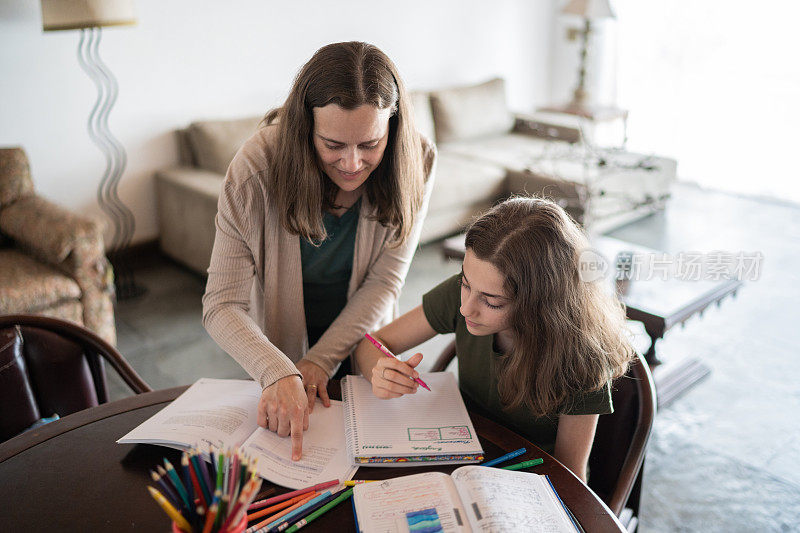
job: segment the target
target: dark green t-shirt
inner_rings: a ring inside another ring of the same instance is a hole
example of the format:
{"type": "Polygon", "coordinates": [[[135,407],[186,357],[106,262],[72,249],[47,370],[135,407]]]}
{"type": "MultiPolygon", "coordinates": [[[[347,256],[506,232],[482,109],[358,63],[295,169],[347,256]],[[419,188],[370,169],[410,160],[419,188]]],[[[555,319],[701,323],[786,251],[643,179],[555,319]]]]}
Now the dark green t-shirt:
{"type": "Polygon", "coordinates": [[[345,307],[347,300],[347,293],[352,271],[356,234],[361,203],[360,199],[339,217],[327,212],[323,213],[323,223],[328,236],[318,247],[301,238],[301,254],[304,306],[309,346],[313,346],[345,307]]]}
{"type": "Polygon", "coordinates": [[[505,356],[494,350],[495,340],[493,335],[476,336],[469,333],[464,318],[459,311],[460,305],[460,274],[446,280],[423,296],[423,309],[428,322],[436,332],[443,334],[456,332],[456,351],[458,359],[459,386],[466,400],[483,415],[515,431],[546,451],[552,453],[555,443],[559,414],[579,415],[586,414],[605,414],[613,412],[610,384],[597,391],[576,395],[552,416],[534,417],[525,406],[509,411],[503,410],[498,391],[498,371],[505,356]]]}

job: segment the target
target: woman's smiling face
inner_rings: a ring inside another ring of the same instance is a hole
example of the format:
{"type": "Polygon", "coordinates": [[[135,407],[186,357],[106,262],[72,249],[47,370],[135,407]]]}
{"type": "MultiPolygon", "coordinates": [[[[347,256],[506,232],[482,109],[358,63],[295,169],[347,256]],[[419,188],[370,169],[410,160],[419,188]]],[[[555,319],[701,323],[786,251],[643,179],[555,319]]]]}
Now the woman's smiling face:
{"type": "Polygon", "coordinates": [[[314,107],[314,125],[313,140],[323,171],[342,191],[351,192],[358,190],[380,163],[388,142],[390,109],[380,109],[371,105],[363,105],[350,111],[335,104],[329,104],[323,107],[314,107]]]}

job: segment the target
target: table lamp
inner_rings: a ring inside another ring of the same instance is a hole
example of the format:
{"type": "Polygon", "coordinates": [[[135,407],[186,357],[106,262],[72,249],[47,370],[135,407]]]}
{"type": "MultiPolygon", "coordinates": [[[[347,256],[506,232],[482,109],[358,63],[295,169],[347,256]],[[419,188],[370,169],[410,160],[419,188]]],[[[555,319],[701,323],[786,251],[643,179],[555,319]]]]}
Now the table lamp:
{"type": "Polygon", "coordinates": [[[588,94],[585,86],[586,70],[586,61],[589,44],[589,40],[592,29],[592,20],[597,20],[605,18],[616,18],[608,0],[570,0],[562,10],[562,14],[576,15],[584,18],[584,26],[581,32],[582,44],[580,55],[580,66],[577,86],[574,91],[573,95],[573,99],[569,106],[578,109],[583,108],[587,102],[588,94]]]}
{"type": "Polygon", "coordinates": [[[87,125],[89,136],[106,157],[106,168],[98,187],[97,199],[101,209],[112,222],[113,230],[109,258],[115,270],[115,283],[118,299],[125,299],[142,294],[145,290],[135,284],[132,271],[121,264],[119,253],[130,245],[135,227],[135,220],[132,212],[121,201],[118,194],[118,185],[126,165],[126,153],[122,144],[109,132],[108,117],[118,95],[118,84],[110,70],[101,60],[98,52],[102,28],[109,26],[136,25],[132,0],[41,0],[43,31],[80,30],[81,34],[78,46],[78,62],[97,87],[97,99],[90,113],[87,125]]]}

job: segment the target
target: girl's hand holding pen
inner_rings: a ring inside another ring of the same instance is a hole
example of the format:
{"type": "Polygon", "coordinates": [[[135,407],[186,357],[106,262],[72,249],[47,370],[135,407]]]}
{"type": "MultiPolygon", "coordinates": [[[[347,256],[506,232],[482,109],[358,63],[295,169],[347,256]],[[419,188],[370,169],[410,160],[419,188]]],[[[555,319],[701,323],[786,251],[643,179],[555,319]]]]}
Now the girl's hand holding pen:
{"type": "Polygon", "coordinates": [[[420,385],[413,380],[419,378],[419,373],[414,369],[422,361],[423,357],[421,353],[417,353],[405,362],[391,357],[382,357],[376,361],[371,374],[371,381],[373,392],[377,397],[385,399],[401,397],[405,394],[414,394],[420,385]]]}

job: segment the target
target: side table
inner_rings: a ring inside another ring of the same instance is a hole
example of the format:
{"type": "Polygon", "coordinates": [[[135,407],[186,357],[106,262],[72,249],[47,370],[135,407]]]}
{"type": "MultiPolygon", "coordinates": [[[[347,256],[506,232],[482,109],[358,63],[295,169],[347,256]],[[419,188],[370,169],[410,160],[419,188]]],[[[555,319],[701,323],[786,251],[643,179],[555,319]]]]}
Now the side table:
{"type": "Polygon", "coordinates": [[[534,116],[546,122],[553,123],[563,126],[578,127],[582,132],[586,141],[592,145],[625,147],[627,142],[628,111],[614,106],[605,106],[591,105],[577,106],[570,104],[549,106],[538,108],[534,116]],[[621,136],[621,142],[616,140],[621,136]]]}

